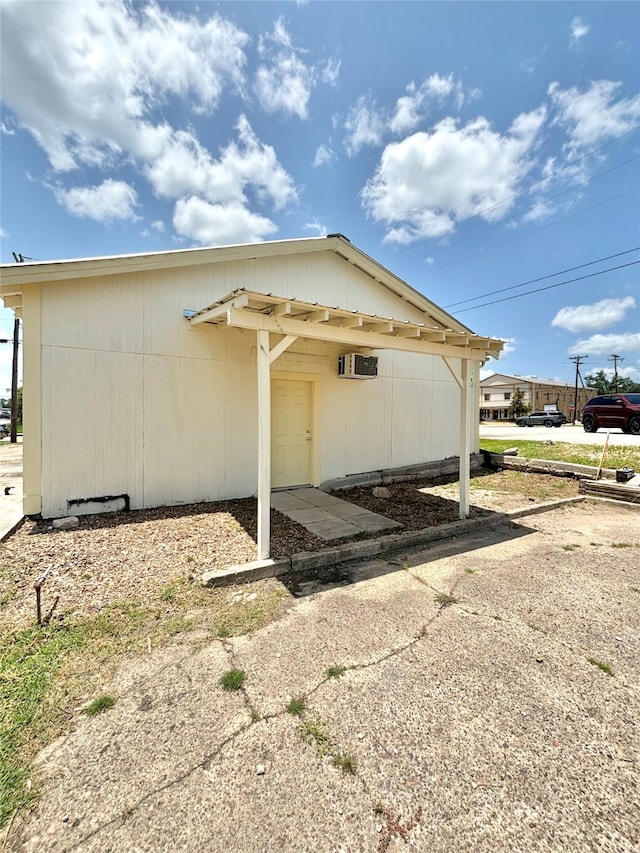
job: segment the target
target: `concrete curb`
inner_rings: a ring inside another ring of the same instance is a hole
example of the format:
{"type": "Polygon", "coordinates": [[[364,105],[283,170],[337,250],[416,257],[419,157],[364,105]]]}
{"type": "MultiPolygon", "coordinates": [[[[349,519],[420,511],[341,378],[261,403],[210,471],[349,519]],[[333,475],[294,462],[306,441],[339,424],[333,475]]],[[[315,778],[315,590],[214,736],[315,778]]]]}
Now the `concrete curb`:
{"type": "Polygon", "coordinates": [[[11,536],[24,522],[26,517],[23,515],[16,520],[9,523],[9,526],[0,530],[0,542],[3,542],[11,536]]]}
{"type": "MultiPolygon", "coordinates": [[[[595,480],[599,469],[595,466],[591,466],[574,463],[544,460],[532,458],[520,457],[514,455],[495,453],[491,451],[482,451],[486,463],[494,467],[524,471],[531,473],[542,473],[581,479],[585,478],[595,480]]],[[[600,472],[600,477],[615,480],[616,476],[616,469],[603,468],[600,472]]]]}
{"type": "Polygon", "coordinates": [[[314,552],[301,552],[288,557],[253,562],[229,567],[223,570],[210,570],[202,574],[201,583],[208,587],[221,587],[273,577],[333,567],[346,562],[369,558],[447,539],[453,539],[473,533],[480,529],[494,529],[515,519],[544,512],[585,500],[585,495],[547,502],[507,512],[458,521],[436,527],[402,533],[392,533],[378,538],[351,542],[314,552]]]}

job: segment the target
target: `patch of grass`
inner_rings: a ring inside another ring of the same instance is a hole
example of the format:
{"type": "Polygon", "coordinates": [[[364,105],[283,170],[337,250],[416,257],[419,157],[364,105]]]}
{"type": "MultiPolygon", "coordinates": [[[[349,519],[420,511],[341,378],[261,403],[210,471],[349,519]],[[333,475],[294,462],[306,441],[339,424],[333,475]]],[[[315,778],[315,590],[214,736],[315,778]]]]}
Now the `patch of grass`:
{"type": "Polygon", "coordinates": [[[496,614],[493,614],[492,617],[494,620],[499,621],[503,621],[503,619],[500,615],[496,614]]]}
{"type": "Polygon", "coordinates": [[[227,638],[230,636],[230,631],[226,626],[222,626],[218,629],[217,636],[222,639],[227,638]]]}
{"type": "Polygon", "coordinates": [[[348,775],[355,775],[357,767],[357,760],[352,754],[346,753],[336,753],[332,759],[332,764],[336,767],[342,770],[343,774],[348,775]]]}
{"type": "Polygon", "coordinates": [[[162,601],[166,601],[171,602],[175,600],[177,596],[178,592],[177,586],[173,584],[169,584],[161,589],[159,596],[162,601]]]}
{"type": "Polygon", "coordinates": [[[440,605],[442,609],[457,603],[457,599],[452,594],[444,592],[439,592],[434,595],[434,601],[440,605]]]}
{"type": "MultiPolygon", "coordinates": [[[[231,636],[251,632],[273,619],[287,593],[281,585],[271,581],[258,581],[253,588],[259,593],[254,601],[232,604],[228,589],[212,591],[181,577],[159,590],[154,599],[144,605],[134,600],[113,603],[93,616],[75,619],[68,616],[44,626],[0,631],[0,826],[37,797],[39,789],[37,778],[32,775],[31,762],[41,748],[66,731],[75,712],[114,675],[124,655],[147,654],[149,645],[157,649],[177,633],[188,630],[195,622],[211,635],[231,636]]],[[[18,565],[2,565],[0,569],[0,597],[13,597],[14,577],[23,568],[18,565]]]]}
{"type": "Polygon", "coordinates": [[[338,678],[342,676],[346,671],[346,667],[338,665],[332,665],[327,668],[325,672],[325,678],[338,678]]]}
{"type": "Polygon", "coordinates": [[[35,797],[36,791],[26,784],[29,773],[29,760],[36,752],[44,730],[48,728],[47,712],[43,707],[52,679],[65,655],[83,646],[87,640],[81,628],[55,624],[44,628],[32,627],[2,638],[0,645],[0,682],[2,686],[0,708],[0,754],[2,758],[2,769],[0,773],[0,826],[4,825],[14,811],[27,805],[35,797]]]}
{"type": "Polygon", "coordinates": [[[633,543],[625,542],[613,542],[615,543],[611,543],[611,547],[614,548],[627,548],[634,547],[633,543]]]}
{"type": "Polygon", "coordinates": [[[590,657],[586,659],[593,665],[597,667],[611,677],[615,676],[610,665],[605,662],[599,660],[595,658],[590,657]]]}
{"type": "Polygon", "coordinates": [[[305,697],[293,697],[289,702],[286,708],[288,713],[295,716],[302,717],[307,707],[305,697]]]}
{"type": "Polygon", "coordinates": [[[244,670],[232,669],[222,675],[219,681],[219,683],[223,690],[229,692],[238,690],[242,688],[244,684],[246,676],[244,670]]]}
{"type": "Polygon", "coordinates": [[[469,568],[465,568],[465,573],[470,574],[475,574],[475,572],[476,570],[469,568]]]}
{"type": "Polygon", "coordinates": [[[323,722],[319,720],[310,720],[303,722],[299,730],[300,736],[304,741],[315,745],[319,757],[328,756],[331,752],[331,739],[323,722]]]}
{"type": "MultiPolygon", "coordinates": [[[[590,445],[575,445],[559,441],[549,445],[544,441],[518,440],[519,456],[526,458],[533,458],[567,462],[594,466],[598,467],[602,453],[602,447],[596,444],[590,445]]],[[[605,460],[605,467],[612,468],[629,467],[640,468],[640,447],[630,446],[609,446],[605,460]]],[[[480,443],[481,449],[499,453],[510,447],[514,446],[514,440],[496,439],[489,439],[481,438],[480,443]]],[[[574,429],[567,426],[551,432],[561,435],[564,429],[574,429]]]]}
{"type": "Polygon", "coordinates": [[[581,547],[579,544],[571,543],[570,544],[566,544],[561,546],[563,550],[570,552],[571,552],[581,547]]]}
{"type": "Polygon", "coordinates": [[[89,716],[96,716],[100,714],[114,706],[116,701],[114,697],[104,694],[97,698],[85,709],[84,713],[89,716]]]}

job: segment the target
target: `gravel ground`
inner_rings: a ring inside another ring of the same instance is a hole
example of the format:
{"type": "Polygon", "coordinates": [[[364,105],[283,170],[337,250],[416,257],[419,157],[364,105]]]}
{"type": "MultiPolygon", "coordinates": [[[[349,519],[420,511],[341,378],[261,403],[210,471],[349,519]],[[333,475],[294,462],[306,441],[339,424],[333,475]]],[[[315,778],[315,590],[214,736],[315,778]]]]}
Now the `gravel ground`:
{"type": "MultiPolygon", "coordinates": [[[[177,578],[198,577],[204,570],[252,561],[256,558],[256,499],[242,500],[139,511],[124,514],[83,517],[77,530],[55,532],[48,522],[27,521],[0,548],[0,627],[11,627],[33,617],[34,601],[33,582],[43,571],[52,567],[43,588],[43,610],[45,614],[57,597],[56,613],[92,614],[117,601],[128,600],[145,601],[177,578]]],[[[336,492],[338,496],[404,524],[405,530],[417,530],[458,520],[457,484],[419,481],[390,485],[391,498],[373,498],[372,488],[357,488],[336,492]]],[[[525,505],[539,484],[553,479],[540,475],[527,475],[514,493],[508,486],[515,478],[500,471],[478,479],[495,484],[493,489],[480,488],[477,478],[473,483],[471,516],[525,505]]],[[[273,509],[272,514],[272,553],[274,557],[318,549],[335,544],[316,538],[303,527],[273,509]]],[[[556,480],[559,488],[577,493],[577,485],[571,481],[556,480]]]]}

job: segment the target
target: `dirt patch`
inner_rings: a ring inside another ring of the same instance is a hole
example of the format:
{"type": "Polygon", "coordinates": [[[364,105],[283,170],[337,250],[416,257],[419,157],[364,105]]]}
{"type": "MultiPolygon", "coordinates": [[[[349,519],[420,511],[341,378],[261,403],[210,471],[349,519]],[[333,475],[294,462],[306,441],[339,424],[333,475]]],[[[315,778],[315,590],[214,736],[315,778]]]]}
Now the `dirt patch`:
{"type": "MultiPolygon", "coordinates": [[[[416,530],[449,523],[459,519],[458,483],[449,477],[436,480],[419,480],[388,485],[390,498],[380,498],[374,496],[372,487],[359,487],[333,492],[337,496],[399,522],[408,530],[416,530]]],[[[483,467],[470,482],[470,517],[478,517],[497,511],[504,512],[531,504],[578,495],[578,482],[573,479],[511,471],[495,471],[483,467]]]]}
{"type": "MultiPolygon", "coordinates": [[[[145,602],[177,579],[195,579],[205,570],[248,562],[256,558],[256,503],[255,498],[80,518],[80,527],[70,531],[54,531],[48,522],[28,521],[0,547],[0,627],[10,627],[33,617],[34,603],[33,582],[50,565],[51,569],[43,590],[44,612],[57,599],[57,612],[82,616],[96,613],[115,602],[128,601],[145,602]]],[[[390,485],[390,498],[375,498],[371,487],[335,492],[341,498],[400,522],[407,531],[445,524],[458,520],[457,482],[415,481],[390,485]]],[[[549,489],[558,497],[577,493],[577,484],[573,481],[516,472],[487,472],[471,480],[471,517],[476,517],[549,499],[549,489]]],[[[276,557],[317,550],[337,543],[318,539],[301,526],[275,510],[271,511],[271,554],[276,557]]]]}

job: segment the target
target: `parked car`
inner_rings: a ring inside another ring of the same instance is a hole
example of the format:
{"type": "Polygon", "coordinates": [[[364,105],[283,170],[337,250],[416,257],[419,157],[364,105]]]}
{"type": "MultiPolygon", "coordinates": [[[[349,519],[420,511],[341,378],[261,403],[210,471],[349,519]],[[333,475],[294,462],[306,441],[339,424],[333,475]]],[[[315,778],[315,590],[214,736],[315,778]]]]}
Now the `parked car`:
{"type": "Polygon", "coordinates": [[[5,437],[9,435],[10,433],[10,424],[8,423],[0,423],[0,439],[5,437]]]}
{"type": "Polygon", "coordinates": [[[625,433],[640,435],[640,393],[625,393],[623,394],[608,394],[595,397],[587,402],[582,411],[582,419],[583,429],[587,432],[596,432],[600,427],[613,428],[620,428],[625,433]]]}
{"type": "Polygon", "coordinates": [[[532,427],[536,425],[543,425],[549,428],[553,426],[558,427],[566,423],[567,419],[564,413],[556,411],[542,411],[540,412],[534,412],[525,416],[521,416],[516,419],[516,424],[521,427],[532,427]]]}

